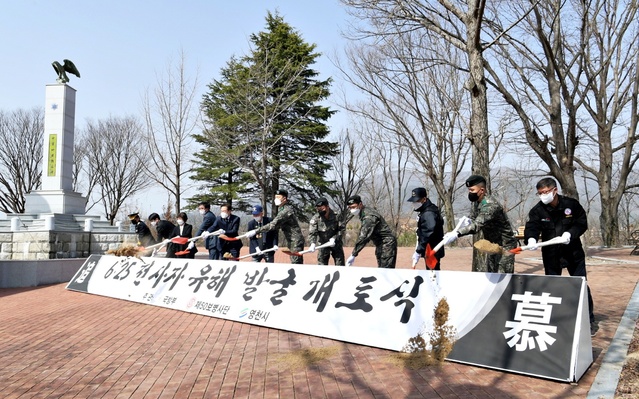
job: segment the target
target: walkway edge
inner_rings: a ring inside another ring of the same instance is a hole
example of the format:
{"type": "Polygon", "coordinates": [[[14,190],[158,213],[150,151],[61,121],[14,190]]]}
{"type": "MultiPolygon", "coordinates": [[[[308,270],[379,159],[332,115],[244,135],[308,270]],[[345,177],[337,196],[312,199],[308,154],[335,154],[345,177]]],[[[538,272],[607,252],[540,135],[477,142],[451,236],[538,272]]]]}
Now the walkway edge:
{"type": "Polygon", "coordinates": [[[636,322],[639,316],[639,284],[637,284],[620,322],[612,341],[603,359],[594,381],[587,395],[587,399],[600,399],[613,398],[619,381],[620,374],[627,356],[628,348],[633,336],[636,322]]]}

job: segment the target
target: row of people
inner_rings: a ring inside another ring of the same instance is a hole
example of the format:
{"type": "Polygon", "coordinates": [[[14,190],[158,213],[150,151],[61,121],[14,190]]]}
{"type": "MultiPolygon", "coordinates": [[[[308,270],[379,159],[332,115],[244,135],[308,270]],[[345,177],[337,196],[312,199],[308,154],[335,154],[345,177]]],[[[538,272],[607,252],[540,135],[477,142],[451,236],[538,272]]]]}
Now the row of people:
{"type": "Polygon", "coordinates": [[[138,245],[146,247],[162,243],[166,244],[166,257],[171,258],[194,258],[198,248],[184,244],[171,243],[170,240],[175,237],[179,237],[192,238],[193,225],[187,223],[188,217],[185,212],[180,212],[176,218],[177,226],[166,220],[161,220],[160,216],[156,213],[149,215],[148,220],[153,227],[155,227],[157,234],[157,240],[153,235],[149,228],[140,218],[138,213],[133,213],[128,215],[131,222],[135,227],[135,231],[138,237],[138,245]],[[177,255],[176,253],[183,252],[188,249],[188,253],[177,255]]]}
{"type": "MultiPolygon", "coordinates": [[[[529,250],[537,250],[538,240],[548,241],[560,237],[563,244],[545,246],[541,249],[545,275],[562,275],[562,269],[566,268],[570,276],[579,276],[587,278],[585,254],[580,238],[588,229],[586,212],[579,202],[575,199],[559,195],[556,181],[552,178],[543,178],[537,182],[535,186],[539,200],[529,212],[524,231],[524,240],[529,250]]],[[[464,182],[468,190],[468,199],[472,204],[468,222],[456,229],[443,235],[443,221],[438,209],[427,200],[425,188],[414,189],[409,200],[415,204],[415,209],[418,213],[418,242],[413,259],[414,264],[425,255],[425,249],[427,244],[434,248],[440,240],[445,244],[450,244],[463,235],[476,234],[476,239],[485,239],[500,246],[506,250],[515,249],[517,244],[512,226],[504,209],[487,191],[485,178],[478,175],[472,175],[464,182]]],[[[502,253],[490,254],[480,254],[475,250],[474,256],[486,256],[485,261],[473,262],[473,271],[498,273],[514,273],[514,256],[502,253]]],[[[591,333],[594,335],[598,328],[595,322],[593,300],[589,287],[587,287],[591,333]]],[[[436,253],[438,270],[440,260],[444,255],[443,249],[436,253]]]]}
{"type": "MultiPolygon", "coordinates": [[[[317,248],[317,264],[327,265],[331,257],[336,266],[352,265],[355,258],[370,240],[376,247],[376,255],[379,267],[394,268],[397,254],[397,239],[384,219],[376,210],[365,208],[359,195],[353,195],[347,202],[351,215],[360,217],[361,229],[353,251],[349,258],[345,260],[342,237],[346,224],[330,207],[327,199],[323,197],[318,198],[315,203],[316,212],[309,221],[309,252],[316,252],[315,248],[330,242],[331,246],[317,248]]],[[[275,260],[273,251],[266,251],[278,245],[278,231],[282,232],[291,255],[290,260],[292,264],[303,264],[303,257],[298,253],[304,250],[305,242],[303,233],[293,207],[289,201],[287,190],[280,189],[275,194],[274,203],[278,208],[277,215],[272,219],[265,216],[261,205],[254,206],[252,210],[252,219],[248,222],[246,235],[249,239],[249,253],[253,254],[253,260],[257,262],[265,261],[271,263],[275,260]]],[[[210,204],[202,201],[197,208],[204,218],[196,236],[204,236],[204,247],[209,250],[209,260],[227,259],[223,255],[229,253],[231,258],[237,258],[242,245],[241,240],[225,240],[226,237],[234,238],[238,236],[239,224],[239,217],[231,214],[231,206],[227,204],[220,207],[220,216],[216,217],[210,209],[210,204]]]]}
{"type": "MultiPolygon", "coordinates": [[[[473,174],[465,182],[471,207],[469,217],[463,217],[467,222],[444,235],[443,219],[437,206],[430,201],[424,187],[414,188],[409,199],[417,215],[417,242],[413,260],[413,266],[427,256],[427,247],[435,248],[440,242],[447,246],[462,236],[474,234],[476,239],[485,239],[507,250],[516,249],[517,243],[512,226],[504,209],[488,192],[485,177],[473,174]]],[[[578,201],[558,194],[556,180],[544,177],[535,186],[540,200],[530,211],[524,232],[524,239],[530,249],[536,249],[537,240],[547,241],[556,237],[563,237],[565,245],[545,246],[541,252],[546,275],[561,275],[562,268],[566,268],[571,276],[586,276],[585,256],[580,237],[587,229],[586,213],[578,201]]],[[[312,253],[319,244],[331,242],[334,246],[318,249],[317,263],[327,265],[331,256],[336,265],[352,265],[358,255],[368,242],[374,243],[378,268],[394,268],[397,256],[397,239],[389,225],[375,209],[366,207],[358,194],[347,199],[347,206],[352,217],[359,217],[361,227],[351,255],[345,260],[342,237],[346,222],[341,220],[330,207],[326,198],[320,198],[315,202],[316,211],[309,223],[309,249],[312,253]]],[[[253,218],[247,225],[250,249],[254,261],[274,262],[274,252],[263,252],[278,244],[277,233],[281,230],[291,253],[290,260],[292,264],[303,264],[303,257],[298,254],[304,250],[305,240],[287,191],[282,189],[276,192],[274,203],[278,208],[277,216],[272,219],[264,216],[262,207],[256,204],[252,211],[253,218]]],[[[219,238],[214,233],[222,233],[227,237],[238,237],[240,218],[232,214],[232,208],[229,204],[221,206],[219,218],[214,216],[208,203],[202,202],[197,206],[204,220],[195,236],[205,236],[205,246],[209,251],[209,259],[225,259],[223,254],[230,253],[233,258],[239,257],[242,241],[219,238]]],[[[472,271],[498,273],[514,273],[514,257],[503,253],[483,254],[475,251],[473,256],[484,256],[480,262],[473,262],[472,271]]],[[[178,236],[190,236],[187,227],[179,227],[187,221],[185,213],[180,213],[177,227],[153,214],[148,219],[156,225],[159,240],[178,236]]],[[[154,238],[136,213],[129,216],[135,225],[142,245],[154,238]]],[[[440,261],[446,254],[443,246],[434,255],[436,262],[433,269],[440,270],[440,261]]],[[[591,322],[594,322],[592,297],[588,288],[588,298],[591,322]]],[[[193,241],[186,249],[196,251],[193,241]]]]}

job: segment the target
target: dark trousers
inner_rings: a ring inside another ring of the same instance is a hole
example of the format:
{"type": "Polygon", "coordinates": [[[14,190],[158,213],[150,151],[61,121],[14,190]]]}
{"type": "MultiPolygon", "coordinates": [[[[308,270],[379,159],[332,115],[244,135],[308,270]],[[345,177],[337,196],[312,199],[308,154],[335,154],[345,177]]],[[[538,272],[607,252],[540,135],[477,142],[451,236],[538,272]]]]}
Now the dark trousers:
{"type": "MultiPolygon", "coordinates": [[[[571,257],[571,259],[567,259],[564,257],[560,257],[557,263],[556,259],[547,262],[545,257],[544,260],[545,275],[554,275],[561,276],[563,267],[567,269],[570,276],[582,276],[587,279],[586,264],[585,257],[571,257]]],[[[594,322],[594,304],[589,287],[587,286],[588,301],[589,309],[589,316],[590,322],[594,322]]]]}

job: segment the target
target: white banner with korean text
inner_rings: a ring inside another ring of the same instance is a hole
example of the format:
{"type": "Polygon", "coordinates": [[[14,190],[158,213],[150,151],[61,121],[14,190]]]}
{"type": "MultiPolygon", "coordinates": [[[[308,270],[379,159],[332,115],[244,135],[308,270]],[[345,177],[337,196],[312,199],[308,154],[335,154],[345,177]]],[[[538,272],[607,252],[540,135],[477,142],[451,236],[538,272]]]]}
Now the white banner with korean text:
{"type": "Polygon", "coordinates": [[[66,287],[71,290],[95,294],[220,318],[398,351],[419,334],[428,335],[433,329],[433,313],[439,299],[445,298],[449,306],[449,324],[457,331],[457,341],[448,360],[566,381],[577,381],[592,362],[585,279],[563,276],[517,275],[466,272],[279,264],[181,259],[93,256],[87,260],[66,287]]]}

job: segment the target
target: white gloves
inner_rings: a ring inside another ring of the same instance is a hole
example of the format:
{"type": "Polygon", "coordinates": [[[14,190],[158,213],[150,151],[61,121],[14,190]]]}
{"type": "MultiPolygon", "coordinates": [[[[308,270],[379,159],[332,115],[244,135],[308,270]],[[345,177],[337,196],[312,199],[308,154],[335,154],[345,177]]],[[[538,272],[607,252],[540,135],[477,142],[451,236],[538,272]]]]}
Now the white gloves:
{"type": "Polygon", "coordinates": [[[261,255],[262,253],[262,251],[260,247],[259,246],[257,247],[256,248],[255,254],[257,255],[261,255]]]}
{"type": "Polygon", "coordinates": [[[464,227],[470,225],[472,221],[473,220],[466,216],[462,216],[459,220],[458,224],[459,222],[460,227],[464,227]]]}
{"type": "Polygon", "coordinates": [[[352,266],[353,262],[354,264],[355,256],[351,255],[346,261],[346,266],[352,266]]]}
{"type": "Polygon", "coordinates": [[[209,231],[204,231],[201,235],[201,237],[205,238],[212,234],[213,233],[207,232],[209,231]]]}
{"type": "Polygon", "coordinates": [[[164,245],[165,245],[171,242],[171,241],[170,239],[166,239],[161,243],[164,245]]]}
{"type": "Polygon", "coordinates": [[[313,251],[314,253],[316,249],[316,245],[315,243],[311,243],[309,247],[308,251],[312,253],[313,251]]]}
{"type": "Polygon", "coordinates": [[[539,248],[537,245],[537,240],[534,238],[529,238],[528,241],[527,246],[529,247],[526,249],[533,251],[538,249],[539,248]]]}
{"type": "Polygon", "coordinates": [[[255,236],[257,232],[255,231],[257,230],[251,230],[246,233],[246,237],[250,238],[255,236]]]}
{"type": "Polygon", "coordinates": [[[335,238],[330,238],[328,242],[330,243],[330,247],[334,247],[335,245],[335,238]]]}
{"type": "Polygon", "coordinates": [[[456,232],[454,231],[452,231],[447,233],[443,236],[442,240],[444,243],[444,245],[447,245],[455,241],[458,237],[456,232]]]}
{"type": "Polygon", "coordinates": [[[188,250],[190,250],[194,248],[195,247],[195,243],[196,242],[192,241],[188,244],[187,249],[188,250]]]}
{"type": "Polygon", "coordinates": [[[561,237],[564,241],[563,243],[565,244],[569,244],[571,239],[571,233],[567,232],[564,232],[561,237]]]}
{"type": "Polygon", "coordinates": [[[213,234],[218,235],[225,234],[225,230],[224,229],[220,229],[212,233],[213,234]]]}
{"type": "Polygon", "coordinates": [[[412,267],[415,268],[415,267],[419,261],[420,257],[421,257],[419,253],[415,252],[412,257],[412,267]]]}

